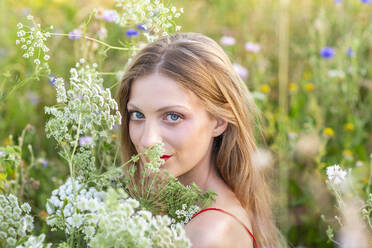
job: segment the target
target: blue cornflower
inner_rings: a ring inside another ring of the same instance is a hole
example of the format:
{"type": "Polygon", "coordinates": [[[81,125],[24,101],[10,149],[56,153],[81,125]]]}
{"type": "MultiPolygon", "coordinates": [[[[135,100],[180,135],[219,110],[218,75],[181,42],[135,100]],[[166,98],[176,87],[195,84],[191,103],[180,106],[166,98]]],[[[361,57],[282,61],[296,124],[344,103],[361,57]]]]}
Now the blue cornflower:
{"type": "Polygon", "coordinates": [[[351,57],[354,56],[354,50],[353,52],[352,48],[349,47],[347,51],[347,56],[351,57]]]}
{"type": "Polygon", "coordinates": [[[50,83],[53,87],[54,86],[57,78],[55,74],[50,74],[48,75],[48,79],[49,85],[50,83]]]}
{"type": "Polygon", "coordinates": [[[368,4],[372,2],[372,0],[361,0],[362,3],[368,4]]]}
{"type": "Polygon", "coordinates": [[[136,25],[137,29],[144,31],[146,31],[146,29],[144,25],[145,24],[138,24],[136,25]]]}
{"type": "Polygon", "coordinates": [[[325,58],[326,59],[331,59],[335,54],[335,52],[333,48],[329,47],[323,47],[320,52],[321,57],[325,58]]]}
{"type": "Polygon", "coordinates": [[[129,37],[139,36],[137,35],[139,35],[139,31],[138,31],[134,29],[129,29],[126,31],[126,35],[129,37]]]}

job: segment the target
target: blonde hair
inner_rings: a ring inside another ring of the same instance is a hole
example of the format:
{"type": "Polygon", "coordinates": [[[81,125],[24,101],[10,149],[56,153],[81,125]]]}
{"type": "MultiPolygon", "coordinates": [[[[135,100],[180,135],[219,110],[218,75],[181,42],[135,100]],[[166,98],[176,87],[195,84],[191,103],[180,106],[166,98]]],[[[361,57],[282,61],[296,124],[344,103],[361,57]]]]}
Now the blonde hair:
{"type": "Polygon", "coordinates": [[[220,46],[213,40],[201,34],[195,33],[179,33],[171,36],[162,38],[154,43],[150,44],[140,51],[127,68],[117,93],[122,120],[121,135],[122,159],[126,161],[137,152],[130,139],[128,126],[129,118],[126,107],[129,97],[132,83],[138,78],[155,73],[159,73],[176,81],[185,88],[190,90],[201,99],[210,114],[223,118],[228,122],[228,126],[224,133],[214,139],[212,157],[222,178],[233,191],[250,217],[254,235],[260,247],[267,246],[279,246],[279,233],[273,221],[270,200],[270,192],[262,171],[251,163],[251,155],[256,149],[254,129],[257,111],[249,90],[235,71],[228,57],[220,46]]]}

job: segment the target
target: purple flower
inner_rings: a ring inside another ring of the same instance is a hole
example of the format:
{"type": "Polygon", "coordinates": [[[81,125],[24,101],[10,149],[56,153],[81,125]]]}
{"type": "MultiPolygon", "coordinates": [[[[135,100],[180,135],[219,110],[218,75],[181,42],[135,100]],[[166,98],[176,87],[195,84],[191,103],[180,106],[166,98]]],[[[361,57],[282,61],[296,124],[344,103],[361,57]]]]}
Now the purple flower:
{"type": "Polygon", "coordinates": [[[335,54],[335,50],[333,48],[329,47],[325,47],[321,49],[320,53],[321,57],[323,57],[325,59],[331,59],[335,54]]]}
{"type": "Polygon", "coordinates": [[[234,69],[236,72],[243,80],[247,78],[248,76],[248,70],[244,67],[241,65],[237,63],[234,63],[233,65],[234,69]]]}
{"type": "Polygon", "coordinates": [[[2,151],[0,151],[0,157],[5,153],[2,151]]]}
{"type": "Polygon", "coordinates": [[[246,41],[245,46],[246,51],[250,52],[257,53],[260,51],[261,46],[259,44],[251,42],[247,42],[246,41]]]}
{"type": "Polygon", "coordinates": [[[347,51],[347,56],[351,57],[354,56],[354,50],[353,52],[352,48],[349,47],[347,51]]]}
{"type": "Polygon", "coordinates": [[[118,15],[115,10],[105,10],[102,15],[102,19],[108,22],[115,22],[118,17],[118,15]]]}
{"type": "Polygon", "coordinates": [[[147,30],[144,25],[145,24],[138,24],[136,25],[137,29],[144,31],[146,31],[147,30]]]}
{"type": "Polygon", "coordinates": [[[93,144],[93,138],[89,136],[84,136],[80,138],[79,141],[79,145],[82,146],[89,146],[93,144]]]}
{"type": "Polygon", "coordinates": [[[338,3],[342,3],[342,0],[334,0],[334,2],[338,4],[338,3]]]}
{"type": "Polygon", "coordinates": [[[39,162],[42,164],[42,168],[46,168],[46,167],[48,164],[49,163],[48,160],[47,160],[44,158],[39,158],[39,162]]]}
{"type": "Polygon", "coordinates": [[[361,0],[362,3],[368,4],[372,2],[372,0],[361,0]]]}
{"type": "Polygon", "coordinates": [[[231,46],[235,44],[235,38],[231,36],[223,36],[222,38],[221,36],[220,43],[224,46],[231,46]]]}
{"type": "Polygon", "coordinates": [[[26,94],[27,97],[30,101],[32,105],[38,105],[40,101],[40,99],[37,94],[33,91],[28,91],[26,94]]]}
{"type": "Polygon", "coordinates": [[[72,40],[79,39],[80,39],[82,35],[82,31],[79,29],[75,29],[71,32],[69,32],[69,34],[68,38],[72,40]]]}
{"type": "Polygon", "coordinates": [[[55,74],[50,74],[48,75],[48,79],[49,85],[50,83],[53,87],[54,86],[57,78],[55,74]]]}
{"type": "Polygon", "coordinates": [[[139,31],[138,31],[134,29],[129,29],[126,31],[126,35],[129,37],[139,36],[137,35],[139,35],[139,31]]]}

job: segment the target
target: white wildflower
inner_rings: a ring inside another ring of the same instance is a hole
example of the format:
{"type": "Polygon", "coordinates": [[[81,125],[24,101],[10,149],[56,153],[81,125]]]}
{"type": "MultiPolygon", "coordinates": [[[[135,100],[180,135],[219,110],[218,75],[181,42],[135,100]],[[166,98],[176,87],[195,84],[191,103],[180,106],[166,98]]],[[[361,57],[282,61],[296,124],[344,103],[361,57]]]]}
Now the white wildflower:
{"type": "Polygon", "coordinates": [[[256,100],[265,101],[267,98],[266,94],[263,93],[259,91],[252,91],[251,96],[252,94],[252,97],[256,100]]]}
{"type": "Polygon", "coordinates": [[[231,36],[223,36],[222,38],[221,36],[220,43],[224,46],[231,46],[235,44],[235,38],[231,36]]]}
{"type": "Polygon", "coordinates": [[[29,204],[25,202],[20,208],[19,206],[17,197],[11,194],[7,196],[0,194],[0,244],[7,244],[12,247],[16,244],[17,240],[25,238],[27,234],[33,230],[33,218],[29,215],[31,208],[29,204]]]}
{"type": "Polygon", "coordinates": [[[41,234],[40,236],[30,236],[27,240],[26,242],[21,245],[20,245],[15,248],[47,248],[51,247],[51,244],[44,244],[45,236],[46,238],[45,234],[41,234]]]}
{"type": "Polygon", "coordinates": [[[103,206],[105,192],[99,192],[92,187],[88,189],[82,184],[81,184],[78,179],[73,180],[69,177],[66,182],[57,189],[53,191],[52,196],[47,202],[46,209],[50,215],[47,219],[47,224],[53,227],[57,225],[56,219],[65,219],[64,230],[68,235],[74,226],[76,228],[87,225],[92,222],[92,214],[100,210],[103,206]]]}
{"type": "Polygon", "coordinates": [[[177,26],[172,19],[177,18],[183,13],[183,9],[177,10],[176,6],[165,6],[162,2],[151,0],[115,0],[116,4],[116,7],[120,8],[122,12],[118,14],[117,18],[115,18],[115,22],[122,26],[127,26],[133,23],[144,23],[143,27],[147,30],[151,30],[153,34],[149,34],[149,32],[145,32],[144,35],[147,38],[148,42],[152,42],[158,38],[159,34],[164,34],[168,35],[172,30],[180,30],[180,26],[177,26]]]}
{"type": "Polygon", "coordinates": [[[328,177],[328,178],[333,184],[337,185],[341,184],[344,180],[347,173],[344,169],[343,171],[338,164],[335,164],[335,165],[327,167],[327,169],[326,173],[328,177]]]}
{"type": "Polygon", "coordinates": [[[64,103],[64,108],[45,107],[45,112],[51,116],[46,125],[47,137],[54,137],[60,143],[65,142],[73,147],[75,145],[78,126],[80,127],[79,132],[81,146],[94,146],[97,139],[106,139],[107,142],[111,142],[110,136],[106,135],[107,130],[112,130],[115,124],[120,125],[121,120],[121,116],[118,110],[118,105],[111,95],[110,89],[104,89],[103,84],[103,79],[96,69],[96,66],[85,65],[85,60],[81,59],[76,67],[70,70],[71,77],[70,78],[69,88],[66,88],[62,79],[57,79],[55,83],[57,94],[57,103],[64,103]],[[88,140],[81,137],[92,137],[88,140]],[[68,130],[72,130],[73,133],[69,133],[68,130]]]}
{"type": "Polygon", "coordinates": [[[87,233],[92,237],[88,245],[91,247],[115,247],[119,246],[124,247],[131,246],[131,244],[136,244],[136,247],[165,247],[164,244],[168,247],[190,247],[191,243],[187,238],[184,230],[179,223],[171,227],[172,221],[168,216],[154,216],[149,212],[145,210],[138,210],[139,204],[134,204],[135,200],[129,198],[124,201],[120,201],[120,194],[111,189],[107,194],[107,200],[104,207],[94,216],[97,221],[97,228],[95,234],[91,235],[94,231],[92,227],[83,229],[83,233],[87,233]]]}
{"type": "Polygon", "coordinates": [[[46,45],[46,41],[50,38],[51,34],[47,31],[42,30],[40,24],[36,24],[32,21],[33,17],[28,15],[28,19],[31,20],[32,26],[30,27],[21,23],[18,23],[17,26],[18,29],[17,36],[22,38],[16,41],[16,45],[20,45],[21,49],[25,50],[23,57],[27,59],[34,58],[34,64],[39,65],[43,62],[45,67],[48,68],[46,62],[49,58],[48,54],[49,49],[46,45]],[[38,57],[33,57],[36,55],[38,57]]]}
{"type": "Polygon", "coordinates": [[[263,169],[269,168],[273,166],[274,160],[272,153],[271,154],[270,150],[262,148],[258,148],[257,150],[253,152],[251,159],[252,163],[252,165],[262,170],[263,169]]]}
{"type": "Polygon", "coordinates": [[[356,160],[355,166],[360,167],[364,165],[363,161],[358,160],[357,162],[356,160]]]}
{"type": "Polygon", "coordinates": [[[339,70],[333,69],[332,70],[328,70],[328,76],[332,78],[343,79],[345,78],[345,74],[343,70],[339,70]]]}

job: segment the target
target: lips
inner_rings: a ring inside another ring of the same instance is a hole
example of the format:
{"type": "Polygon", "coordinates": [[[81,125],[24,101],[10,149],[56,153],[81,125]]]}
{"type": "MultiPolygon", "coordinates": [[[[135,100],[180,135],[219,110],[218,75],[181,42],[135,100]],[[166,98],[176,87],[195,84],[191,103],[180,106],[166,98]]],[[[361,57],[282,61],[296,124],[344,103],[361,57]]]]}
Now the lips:
{"type": "Polygon", "coordinates": [[[166,160],[164,161],[166,161],[171,157],[173,156],[170,155],[164,155],[159,158],[166,160]]]}

